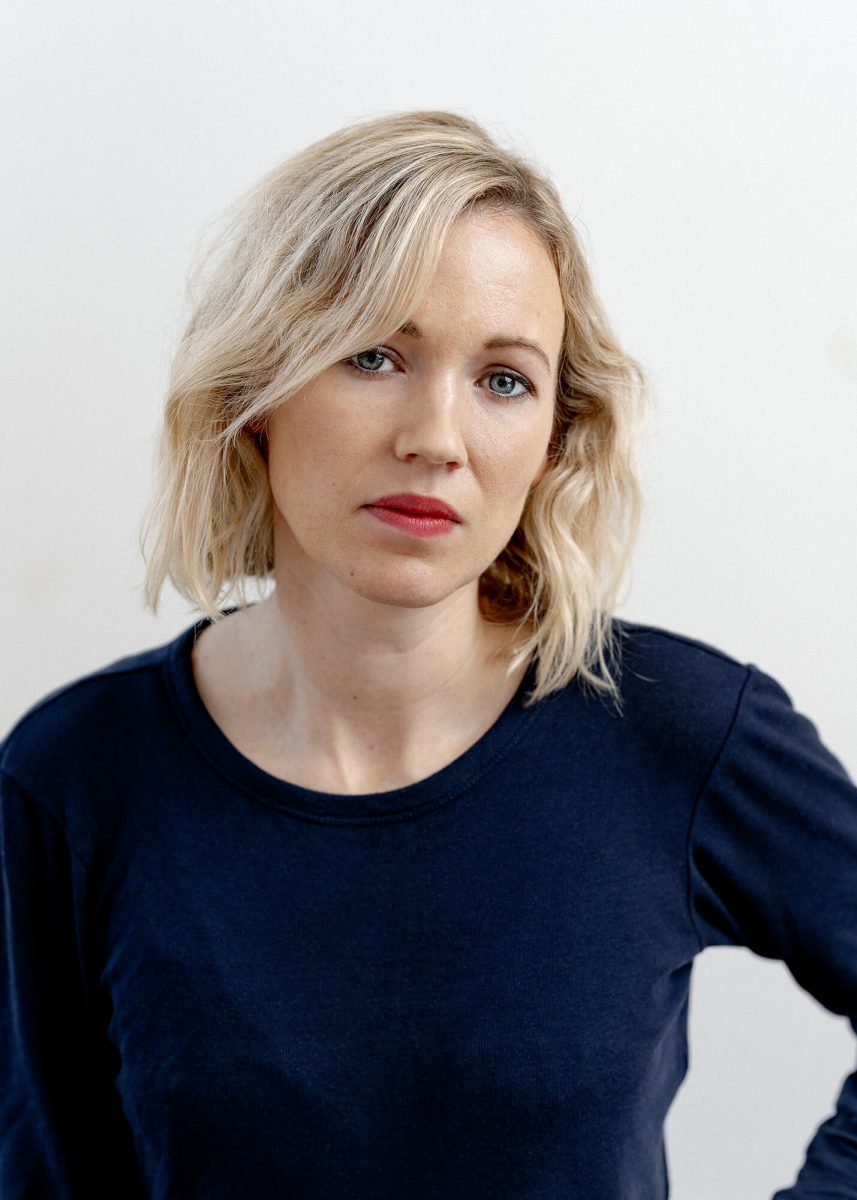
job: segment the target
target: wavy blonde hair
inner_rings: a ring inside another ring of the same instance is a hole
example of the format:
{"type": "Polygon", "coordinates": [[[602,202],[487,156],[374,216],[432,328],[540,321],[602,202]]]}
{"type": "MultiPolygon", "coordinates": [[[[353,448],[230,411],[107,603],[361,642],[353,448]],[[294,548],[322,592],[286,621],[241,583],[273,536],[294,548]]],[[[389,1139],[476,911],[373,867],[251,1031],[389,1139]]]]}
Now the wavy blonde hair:
{"type": "Polygon", "coordinates": [[[269,172],[227,211],[223,227],[191,278],[200,294],[173,361],[165,407],[158,488],[144,524],[145,602],[155,612],[165,580],[211,620],[218,620],[226,597],[246,598],[246,583],[270,579],[273,567],[272,504],[260,427],[279,404],[331,365],[387,338],[409,319],[431,281],[447,231],[458,217],[477,208],[514,213],[542,239],[555,264],[567,315],[558,370],[549,471],[531,491],[515,535],[479,580],[479,603],[485,620],[519,626],[508,670],[534,655],[537,669],[529,704],[578,678],[583,685],[610,694],[621,711],[621,695],[612,671],[622,664],[612,615],[639,528],[642,503],[635,456],[649,391],[640,365],[620,348],[601,305],[575,231],[549,178],[522,157],[499,146],[475,120],[447,111],[409,111],[354,123],[309,146],[269,172]]]}

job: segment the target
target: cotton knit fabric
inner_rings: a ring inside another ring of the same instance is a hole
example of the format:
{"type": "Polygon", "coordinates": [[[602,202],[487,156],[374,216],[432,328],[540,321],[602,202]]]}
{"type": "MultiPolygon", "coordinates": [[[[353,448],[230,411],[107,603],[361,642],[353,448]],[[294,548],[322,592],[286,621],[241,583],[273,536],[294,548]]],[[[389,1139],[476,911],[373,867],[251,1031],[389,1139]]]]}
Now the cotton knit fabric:
{"type": "MultiPolygon", "coordinates": [[[[124,659],[54,692],[23,717],[1,746],[3,929],[0,1049],[0,1196],[5,1200],[286,1200],[663,1200],[669,1193],[663,1122],[687,1070],[688,997],[693,961],[708,946],[733,944],[784,962],[801,988],[857,1029],[857,787],[775,678],[701,641],[618,618],[623,709],[576,682],[527,708],[532,669],[496,723],[461,757],[419,782],[384,793],[337,796],[276,779],[241,754],[218,728],[199,698],[189,657],[201,621],[164,646],[124,659]]],[[[813,1132],[802,1171],[773,1200],[857,1198],[857,1073],[845,1075],[836,1110],[813,1132]]]]}

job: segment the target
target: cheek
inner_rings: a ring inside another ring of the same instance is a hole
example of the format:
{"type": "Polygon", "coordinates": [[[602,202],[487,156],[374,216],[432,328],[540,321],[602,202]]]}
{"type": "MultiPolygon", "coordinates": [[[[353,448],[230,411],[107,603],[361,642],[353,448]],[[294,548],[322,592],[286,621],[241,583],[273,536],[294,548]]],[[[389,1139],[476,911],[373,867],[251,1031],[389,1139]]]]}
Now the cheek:
{"type": "Polygon", "coordinates": [[[481,449],[483,465],[483,483],[490,491],[503,497],[510,506],[523,500],[532,486],[544,475],[549,466],[547,452],[551,429],[548,423],[541,421],[537,426],[520,429],[506,429],[485,440],[481,449]]]}
{"type": "Polygon", "coordinates": [[[378,460],[377,434],[359,408],[347,409],[327,403],[322,395],[303,399],[298,392],[275,413],[269,425],[268,473],[272,495],[276,506],[293,528],[314,536],[317,529],[328,525],[344,506],[357,507],[368,498],[364,495],[368,468],[378,460]]]}
{"type": "Polygon", "coordinates": [[[343,447],[349,444],[347,432],[338,429],[336,423],[317,397],[304,396],[299,392],[281,407],[270,420],[268,432],[269,439],[268,460],[272,487],[284,487],[291,481],[319,479],[337,462],[341,462],[343,447]]]}
{"type": "Polygon", "coordinates": [[[532,486],[534,486],[540,482],[547,473],[551,465],[549,456],[546,450],[542,459],[541,464],[532,480],[532,486]]]}

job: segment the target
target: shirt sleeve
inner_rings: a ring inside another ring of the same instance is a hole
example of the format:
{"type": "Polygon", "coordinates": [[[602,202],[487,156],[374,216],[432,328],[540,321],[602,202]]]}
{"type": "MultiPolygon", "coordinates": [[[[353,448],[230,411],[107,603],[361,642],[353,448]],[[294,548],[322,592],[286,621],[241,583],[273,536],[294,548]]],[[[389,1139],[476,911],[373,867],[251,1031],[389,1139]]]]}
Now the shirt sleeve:
{"type": "Polygon", "coordinates": [[[3,1200],[92,1200],[97,1194],[135,1199],[145,1195],[129,1130],[113,1080],[116,1068],[108,1038],[100,1029],[93,993],[97,987],[85,965],[86,932],[80,906],[85,902],[87,873],[85,865],[69,845],[61,822],[0,771],[0,872],[2,876],[0,944],[0,1191],[3,1200]]]}
{"type": "MultiPolygon", "coordinates": [[[[698,802],[689,837],[689,891],[692,916],[702,948],[720,943],[745,946],[760,956],[783,960],[798,984],[832,1013],[847,1017],[857,1034],[857,788],[837,758],[824,745],[813,722],[795,710],[783,686],[750,664],[729,734],[698,802]]],[[[857,1070],[845,1077],[833,1114],[820,1125],[807,1145],[805,1160],[792,1186],[776,1192],[772,1200],[854,1200],[857,1195],[857,1070]]]]}

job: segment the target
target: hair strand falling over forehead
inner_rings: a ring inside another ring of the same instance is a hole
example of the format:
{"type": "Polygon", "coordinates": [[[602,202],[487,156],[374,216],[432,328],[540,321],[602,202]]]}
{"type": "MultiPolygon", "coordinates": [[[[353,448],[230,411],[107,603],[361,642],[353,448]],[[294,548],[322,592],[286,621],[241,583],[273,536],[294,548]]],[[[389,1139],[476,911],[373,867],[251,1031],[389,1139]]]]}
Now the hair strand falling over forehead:
{"type": "Polygon", "coordinates": [[[142,531],[147,564],[144,598],[153,611],[168,578],[182,596],[215,621],[229,596],[245,600],[247,583],[269,580],[273,567],[273,516],[263,441],[258,434],[271,412],[329,366],[387,338],[411,317],[433,276],[447,232],[460,215],[478,208],[514,213],[542,239],[556,267],[567,318],[558,369],[550,468],[528,497],[517,531],[480,580],[480,608],[487,621],[516,624],[521,634],[508,669],[534,655],[537,678],[530,703],[574,680],[622,702],[614,673],[620,665],[617,633],[613,617],[639,528],[642,504],[636,457],[649,394],[641,365],[620,348],[600,303],[576,235],[552,181],[518,154],[503,148],[473,119],[446,111],[412,111],[361,121],[323,138],[270,171],[227,211],[223,227],[193,279],[194,307],[171,367],[162,434],[158,487],[142,531]]]}

